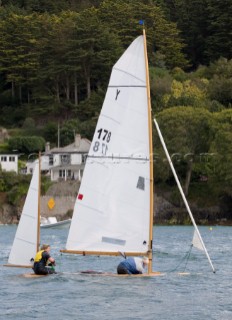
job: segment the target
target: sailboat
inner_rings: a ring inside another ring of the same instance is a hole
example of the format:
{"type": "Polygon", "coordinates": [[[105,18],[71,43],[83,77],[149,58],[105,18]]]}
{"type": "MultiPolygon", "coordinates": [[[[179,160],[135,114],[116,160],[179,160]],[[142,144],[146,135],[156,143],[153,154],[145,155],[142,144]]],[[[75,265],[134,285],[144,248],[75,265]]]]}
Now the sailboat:
{"type": "Polygon", "coordinates": [[[149,260],[148,271],[147,275],[153,276],[159,274],[152,271],[153,209],[153,156],[151,103],[146,38],[145,29],[142,36],[137,37],[123,54],[113,67],[103,106],[98,121],[87,159],[81,184],[74,208],[73,216],[66,244],[66,248],[60,251],[64,253],[88,255],[133,256],[147,256],[149,260]]]}
{"type": "Polygon", "coordinates": [[[40,234],[40,156],[38,161],[35,165],[32,177],[27,195],[24,205],[20,220],[18,225],[13,244],[9,255],[8,262],[9,263],[4,266],[11,267],[32,268],[33,262],[32,258],[34,258],[38,250],[39,252],[40,234]]]}

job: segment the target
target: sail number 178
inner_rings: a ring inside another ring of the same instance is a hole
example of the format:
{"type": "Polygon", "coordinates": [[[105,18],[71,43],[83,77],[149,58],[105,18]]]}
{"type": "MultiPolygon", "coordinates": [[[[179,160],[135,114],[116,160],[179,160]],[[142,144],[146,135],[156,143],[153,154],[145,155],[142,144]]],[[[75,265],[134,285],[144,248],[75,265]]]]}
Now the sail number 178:
{"type": "Polygon", "coordinates": [[[102,139],[102,140],[107,142],[108,143],[110,142],[111,134],[111,132],[105,129],[103,130],[104,129],[100,129],[97,131],[98,135],[98,139],[102,139]]]}
{"type": "Polygon", "coordinates": [[[98,140],[102,140],[100,141],[95,141],[93,148],[94,153],[95,152],[98,152],[100,150],[102,154],[106,155],[106,154],[108,150],[108,146],[106,145],[110,142],[111,136],[111,132],[105,129],[100,129],[97,131],[98,137],[97,135],[98,140]]]}

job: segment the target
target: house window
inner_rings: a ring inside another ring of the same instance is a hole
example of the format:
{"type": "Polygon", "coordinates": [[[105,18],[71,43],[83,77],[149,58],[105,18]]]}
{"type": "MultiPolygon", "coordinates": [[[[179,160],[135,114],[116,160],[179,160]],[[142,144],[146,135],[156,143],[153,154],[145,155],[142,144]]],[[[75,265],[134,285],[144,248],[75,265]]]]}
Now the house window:
{"type": "Polygon", "coordinates": [[[66,154],[60,156],[61,164],[66,165],[71,163],[71,159],[70,155],[64,155],[66,154]]]}
{"type": "Polygon", "coordinates": [[[82,163],[85,163],[87,159],[88,154],[82,154],[82,163]]]}
{"type": "Polygon", "coordinates": [[[7,162],[7,157],[5,156],[1,156],[1,162],[7,162]]]}
{"type": "Polygon", "coordinates": [[[71,170],[67,170],[67,177],[70,178],[71,178],[71,170]]]}
{"type": "Polygon", "coordinates": [[[54,163],[53,155],[49,155],[49,164],[51,167],[54,163]]]}
{"type": "Polygon", "coordinates": [[[15,157],[14,156],[10,156],[9,159],[10,162],[15,162],[15,157]]]}
{"type": "Polygon", "coordinates": [[[59,177],[61,178],[65,178],[65,170],[59,170],[59,177]]]}

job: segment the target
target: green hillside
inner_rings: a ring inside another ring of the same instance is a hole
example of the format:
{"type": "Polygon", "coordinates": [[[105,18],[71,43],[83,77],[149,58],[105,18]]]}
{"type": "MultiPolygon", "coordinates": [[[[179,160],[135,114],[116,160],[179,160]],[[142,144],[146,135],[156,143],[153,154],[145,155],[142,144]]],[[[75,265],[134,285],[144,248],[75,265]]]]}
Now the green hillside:
{"type": "MultiPolygon", "coordinates": [[[[45,140],[55,146],[57,142],[57,128],[59,123],[61,146],[72,143],[74,132],[78,132],[91,140],[104,97],[112,66],[134,38],[142,32],[139,20],[144,19],[147,33],[149,62],[153,113],[157,119],[185,191],[191,201],[199,207],[218,206],[228,220],[231,214],[232,190],[232,43],[230,31],[232,27],[232,2],[227,0],[222,1],[212,0],[148,0],[144,1],[132,0],[78,0],[74,1],[62,0],[19,0],[1,0],[0,9],[0,126],[7,128],[10,138],[1,145],[2,150],[18,150],[26,155],[44,148],[45,140]]],[[[154,129],[154,166],[156,191],[167,195],[169,201],[180,206],[180,200],[175,190],[173,177],[169,169],[154,129]]]]}

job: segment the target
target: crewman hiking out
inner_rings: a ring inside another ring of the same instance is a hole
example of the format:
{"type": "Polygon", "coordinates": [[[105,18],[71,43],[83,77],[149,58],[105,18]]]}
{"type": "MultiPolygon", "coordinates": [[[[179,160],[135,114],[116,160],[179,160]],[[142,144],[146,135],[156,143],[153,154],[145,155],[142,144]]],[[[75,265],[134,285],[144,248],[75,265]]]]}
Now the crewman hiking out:
{"type": "Polygon", "coordinates": [[[121,262],[120,263],[117,268],[117,273],[120,274],[141,274],[145,273],[145,268],[148,264],[149,263],[149,259],[146,257],[141,258],[137,257],[130,257],[125,259],[121,262]]]}

